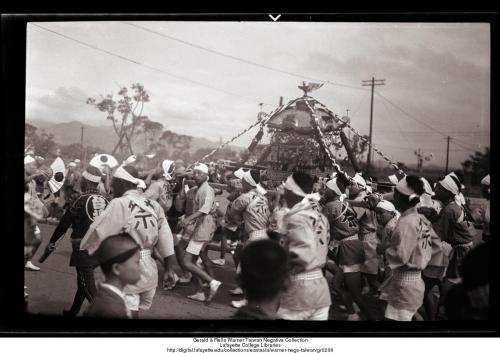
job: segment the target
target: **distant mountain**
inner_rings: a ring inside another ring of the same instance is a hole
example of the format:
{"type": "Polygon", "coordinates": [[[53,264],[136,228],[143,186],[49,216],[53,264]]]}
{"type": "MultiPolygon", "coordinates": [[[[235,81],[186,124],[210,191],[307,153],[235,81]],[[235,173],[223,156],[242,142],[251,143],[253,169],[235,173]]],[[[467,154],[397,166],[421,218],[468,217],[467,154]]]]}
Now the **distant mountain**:
{"type": "MultiPolygon", "coordinates": [[[[111,152],[118,140],[112,126],[94,126],[85,124],[81,122],[75,121],[64,123],[53,123],[41,120],[27,120],[26,122],[46,132],[54,134],[54,141],[59,144],[66,145],[76,143],[80,143],[82,130],[80,129],[83,125],[84,139],[84,145],[98,147],[106,151],[111,152]]],[[[189,152],[193,153],[201,148],[216,148],[220,143],[209,140],[205,138],[193,137],[189,152]]],[[[230,145],[230,148],[238,151],[243,149],[242,147],[230,145]]]]}

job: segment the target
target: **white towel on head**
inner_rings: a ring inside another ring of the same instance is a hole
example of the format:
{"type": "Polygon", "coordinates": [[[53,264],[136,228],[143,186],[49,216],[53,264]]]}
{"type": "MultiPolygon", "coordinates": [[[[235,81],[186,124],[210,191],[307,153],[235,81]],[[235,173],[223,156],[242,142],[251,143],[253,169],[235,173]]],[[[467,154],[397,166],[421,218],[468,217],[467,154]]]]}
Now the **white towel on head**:
{"type": "Polygon", "coordinates": [[[481,180],[481,184],[484,185],[490,186],[490,176],[489,174],[487,175],[481,180]]]}
{"type": "Polygon", "coordinates": [[[113,176],[113,177],[128,181],[135,184],[139,187],[143,189],[146,189],[146,185],[144,181],[142,179],[136,178],[135,178],[122,167],[124,166],[120,166],[115,172],[113,176]]]}

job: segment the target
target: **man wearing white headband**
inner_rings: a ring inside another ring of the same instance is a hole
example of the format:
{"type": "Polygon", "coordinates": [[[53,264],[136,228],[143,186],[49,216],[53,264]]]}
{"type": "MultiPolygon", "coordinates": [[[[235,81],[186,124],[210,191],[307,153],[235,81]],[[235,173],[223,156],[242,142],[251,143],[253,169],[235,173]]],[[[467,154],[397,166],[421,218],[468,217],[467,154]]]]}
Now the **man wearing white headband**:
{"type": "Polygon", "coordinates": [[[210,292],[207,298],[201,288],[194,295],[189,297],[191,299],[210,303],[222,283],[214,278],[211,261],[208,256],[208,249],[206,245],[213,237],[216,227],[215,216],[216,210],[215,193],[212,187],[208,183],[209,166],[199,162],[193,169],[193,176],[197,185],[197,189],[194,201],[193,213],[181,221],[180,225],[185,228],[195,222],[195,226],[193,234],[186,249],[185,260],[185,268],[203,282],[209,284],[210,292]],[[206,270],[206,271],[196,265],[199,256],[200,257],[206,270]]]}
{"type": "MultiPolygon", "coordinates": [[[[377,203],[374,209],[378,226],[377,234],[378,234],[380,241],[377,247],[377,254],[381,255],[383,259],[383,266],[384,278],[388,278],[391,274],[391,270],[385,257],[385,252],[389,247],[391,243],[392,235],[400,217],[400,213],[396,209],[393,203],[386,200],[382,200],[377,203]]],[[[381,297],[378,299],[384,300],[388,298],[381,297]]]]}
{"type": "Polygon", "coordinates": [[[437,183],[435,191],[435,198],[442,202],[443,209],[435,219],[433,223],[433,227],[442,240],[450,244],[453,248],[453,252],[447,270],[445,279],[443,282],[443,289],[446,293],[449,288],[453,285],[460,282],[460,278],[459,267],[464,257],[473,248],[473,235],[469,228],[469,223],[466,217],[465,210],[457,200],[457,196],[461,193],[461,182],[453,174],[448,174],[445,178],[437,183]]]}
{"type": "Polygon", "coordinates": [[[396,226],[392,233],[390,244],[385,253],[388,266],[390,267],[391,275],[386,278],[380,287],[381,293],[380,298],[386,301],[385,318],[389,320],[402,321],[411,321],[423,303],[425,287],[421,274],[422,270],[425,269],[431,258],[432,252],[431,241],[432,225],[423,215],[417,212],[417,206],[420,196],[424,191],[423,181],[418,177],[409,175],[399,181],[394,192],[394,205],[401,214],[396,226]]]}
{"type": "MultiPolygon", "coordinates": [[[[246,236],[249,238],[243,245],[243,247],[249,243],[261,239],[268,239],[267,229],[269,225],[270,212],[267,197],[262,194],[257,188],[260,181],[260,175],[258,171],[254,170],[249,170],[243,173],[242,178],[242,194],[232,202],[228,217],[231,223],[236,224],[243,218],[246,236]]],[[[237,307],[247,304],[243,301],[237,302],[233,302],[232,305],[237,307]]]]}
{"type": "Polygon", "coordinates": [[[327,255],[330,236],[328,220],[320,211],[320,206],[316,200],[310,196],[313,190],[314,181],[310,175],[300,172],[296,172],[289,176],[284,185],[285,192],[283,197],[290,210],[285,216],[286,240],[292,260],[291,269],[292,276],[290,285],[283,294],[278,315],[284,319],[295,320],[327,320],[331,301],[328,284],[323,274],[322,269],[327,261],[327,255]]]}
{"type": "MultiPolygon", "coordinates": [[[[369,208],[353,206],[353,209],[356,213],[359,225],[359,237],[363,244],[365,251],[365,261],[361,266],[361,272],[366,279],[373,292],[377,291],[380,284],[378,279],[379,261],[376,251],[378,240],[376,236],[376,221],[375,212],[369,208]]],[[[364,200],[369,194],[368,190],[366,189],[367,185],[365,179],[357,172],[353,178],[354,182],[349,188],[350,198],[355,202],[364,200]]]]}
{"type": "Polygon", "coordinates": [[[139,310],[148,310],[152,303],[158,283],[158,271],[156,263],[152,256],[156,252],[164,264],[165,269],[164,276],[164,287],[173,288],[178,279],[173,268],[175,262],[173,237],[162,208],[156,201],[144,198],[143,194],[137,190],[137,186],[142,180],[138,179],[138,171],[132,166],[120,166],[114,173],[112,181],[112,187],[114,198],[103,212],[93,222],[81,242],[80,249],[88,251],[91,256],[98,248],[101,242],[109,236],[126,232],[138,243],[141,249],[140,264],[141,280],[134,285],[127,285],[124,290],[127,307],[132,311],[134,317],[138,317],[139,310]]]}
{"type": "Polygon", "coordinates": [[[172,206],[173,202],[172,188],[171,184],[173,172],[174,172],[175,168],[174,162],[170,160],[164,160],[161,165],[162,177],[155,181],[151,183],[147,189],[144,193],[145,198],[157,201],[162,207],[166,215],[172,206]]]}
{"type": "Polygon", "coordinates": [[[375,208],[375,212],[378,225],[382,227],[381,235],[381,239],[379,247],[377,248],[377,252],[384,254],[389,245],[391,241],[392,234],[399,219],[400,214],[392,203],[386,200],[381,200],[375,208]]]}
{"type": "MultiPolygon", "coordinates": [[[[330,225],[330,233],[333,238],[329,245],[332,246],[338,241],[338,248],[337,257],[330,251],[329,256],[338,266],[332,285],[332,287],[338,295],[346,307],[348,314],[347,321],[356,321],[360,320],[358,309],[367,319],[373,319],[371,311],[367,306],[361,294],[362,282],[360,268],[365,259],[364,247],[358,236],[359,226],[356,214],[347,202],[345,193],[349,182],[343,174],[337,173],[335,177],[331,179],[327,182],[322,201],[324,205],[322,212],[328,220],[330,225]],[[353,304],[353,299],[359,308],[355,308],[353,304]]],[[[328,265],[326,269],[331,269],[328,265]]]]}
{"type": "Polygon", "coordinates": [[[484,203],[480,207],[476,209],[472,212],[472,216],[474,220],[477,225],[481,225],[483,229],[482,237],[484,241],[488,243],[490,238],[490,176],[488,173],[481,181],[481,188],[482,196],[486,199],[484,203]]]}

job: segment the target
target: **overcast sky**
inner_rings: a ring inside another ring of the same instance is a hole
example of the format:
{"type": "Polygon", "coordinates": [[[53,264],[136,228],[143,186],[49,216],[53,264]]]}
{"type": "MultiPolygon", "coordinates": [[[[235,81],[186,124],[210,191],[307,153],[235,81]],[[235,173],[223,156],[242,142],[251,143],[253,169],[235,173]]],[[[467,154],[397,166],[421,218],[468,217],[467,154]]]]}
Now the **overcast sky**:
{"type": "MultiPolygon", "coordinates": [[[[445,134],[454,137],[450,146],[450,165],[457,166],[475,150],[489,146],[490,116],[490,30],[488,24],[474,23],[290,23],[278,22],[79,22],[28,23],[27,39],[26,118],[59,122],[79,120],[91,125],[108,125],[104,115],[85,103],[87,98],[118,91],[118,86],[141,82],[150,94],[151,102],[146,104],[144,114],[175,132],[213,139],[229,139],[254,122],[261,102],[266,113],[275,109],[281,95],[287,101],[303,94],[297,87],[302,80],[299,76],[311,78],[318,82],[331,81],[311,94],[341,117],[349,110],[353,127],[364,134],[369,132],[370,91],[361,85],[361,80],[385,79],[385,86],[377,86],[374,107],[373,142],[394,161],[415,163],[414,150],[419,147],[427,154],[433,153],[433,164],[444,165],[446,148],[445,134]],[[275,71],[247,63],[251,62],[279,70],[275,71]],[[198,47],[206,48],[228,55],[222,56],[198,47]],[[145,29],[171,37],[160,36],[145,29]],[[44,26],[52,32],[34,26],[44,26]]],[[[234,143],[247,146],[257,131],[253,130],[234,143]]]]}

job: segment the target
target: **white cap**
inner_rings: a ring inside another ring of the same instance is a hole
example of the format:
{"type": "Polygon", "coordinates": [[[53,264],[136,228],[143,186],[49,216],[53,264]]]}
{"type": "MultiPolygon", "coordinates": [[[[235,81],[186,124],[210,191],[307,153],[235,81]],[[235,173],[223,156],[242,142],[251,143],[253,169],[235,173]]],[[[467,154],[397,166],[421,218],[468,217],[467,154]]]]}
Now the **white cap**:
{"type": "Polygon", "coordinates": [[[29,164],[33,162],[35,162],[35,160],[32,156],[28,155],[24,157],[24,165],[29,164]]]}
{"type": "Polygon", "coordinates": [[[77,166],[75,162],[73,161],[67,164],[69,165],[67,166],[72,167],[76,167],[77,166]]]}
{"type": "Polygon", "coordinates": [[[80,159],[75,159],[74,162],[77,163],[81,163],[80,159]]]}
{"type": "Polygon", "coordinates": [[[396,209],[394,205],[390,202],[386,200],[380,200],[376,206],[376,208],[378,208],[383,209],[392,212],[396,212],[396,209]]]}
{"type": "Polygon", "coordinates": [[[193,169],[193,170],[197,170],[202,172],[206,174],[210,173],[207,165],[202,163],[197,163],[193,169]]]}

